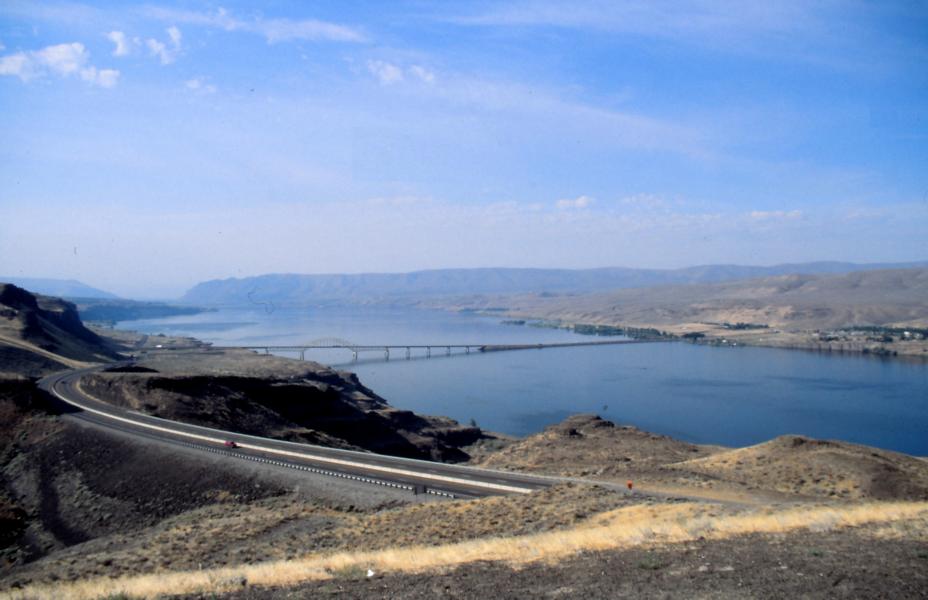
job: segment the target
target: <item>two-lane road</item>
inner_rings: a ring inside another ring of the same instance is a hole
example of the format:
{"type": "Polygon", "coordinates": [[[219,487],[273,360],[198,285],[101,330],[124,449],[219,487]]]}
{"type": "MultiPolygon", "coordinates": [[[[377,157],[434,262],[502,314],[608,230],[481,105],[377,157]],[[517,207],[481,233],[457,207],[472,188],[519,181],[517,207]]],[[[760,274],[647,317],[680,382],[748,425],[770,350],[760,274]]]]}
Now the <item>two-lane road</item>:
{"type": "Polygon", "coordinates": [[[338,449],[276,440],[172,421],[116,407],[91,396],[81,389],[80,378],[103,367],[93,367],[52,375],[40,380],[39,386],[69,407],[69,416],[132,434],[201,448],[247,459],[383,485],[455,496],[479,496],[530,492],[556,484],[558,479],[511,473],[463,466],[338,449]],[[226,444],[235,442],[236,448],[230,449],[226,444]]]}

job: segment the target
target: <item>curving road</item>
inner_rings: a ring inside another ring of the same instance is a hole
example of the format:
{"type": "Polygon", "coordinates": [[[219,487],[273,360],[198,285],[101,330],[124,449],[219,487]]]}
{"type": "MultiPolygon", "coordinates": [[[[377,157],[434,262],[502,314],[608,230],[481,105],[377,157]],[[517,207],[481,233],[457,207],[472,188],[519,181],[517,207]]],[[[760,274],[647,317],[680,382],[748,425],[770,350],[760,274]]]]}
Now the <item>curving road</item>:
{"type": "Polygon", "coordinates": [[[561,478],[550,478],[353,451],[276,440],[172,421],[116,407],[91,396],[81,389],[80,377],[105,367],[91,367],[47,376],[39,381],[39,386],[61,402],[69,416],[141,437],[152,438],[193,447],[234,457],[369,483],[403,489],[413,492],[455,497],[468,497],[531,492],[558,483],[561,478]],[[225,445],[231,440],[238,446],[232,450],[225,445]]]}

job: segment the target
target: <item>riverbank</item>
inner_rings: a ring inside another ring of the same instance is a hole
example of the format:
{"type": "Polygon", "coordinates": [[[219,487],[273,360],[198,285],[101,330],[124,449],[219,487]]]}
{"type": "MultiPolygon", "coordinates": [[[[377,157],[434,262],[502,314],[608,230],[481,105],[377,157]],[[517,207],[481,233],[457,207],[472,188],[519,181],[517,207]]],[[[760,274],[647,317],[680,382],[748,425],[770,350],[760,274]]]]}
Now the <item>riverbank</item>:
{"type": "MultiPolygon", "coordinates": [[[[785,331],[760,324],[740,323],[691,323],[669,324],[638,323],[632,325],[613,322],[580,322],[543,320],[526,314],[506,312],[507,316],[517,315],[521,318],[504,320],[500,323],[507,325],[566,329],[582,335],[599,336],[623,335],[642,340],[677,340],[706,345],[723,346],[751,346],[843,354],[869,355],[874,357],[911,359],[928,363],[928,338],[923,329],[887,328],[873,327],[861,328],[853,327],[825,330],[785,331]]],[[[499,313],[477,313],[497,317],[499,313]]]]}
{"type": "Polygon", "coordinates": [[[596,329],[639,330],[721,345],[744,345],[928,359],[928,269],[897,269],[832,275],[790,275],[708,284],[669,285],[590,293],[557,293],[541,292],[506,295],[463,296],[420,301],[419,306],[462,312],[475,312],[514,322],[522,321],[551,323],[581,333],[596,329]]]}

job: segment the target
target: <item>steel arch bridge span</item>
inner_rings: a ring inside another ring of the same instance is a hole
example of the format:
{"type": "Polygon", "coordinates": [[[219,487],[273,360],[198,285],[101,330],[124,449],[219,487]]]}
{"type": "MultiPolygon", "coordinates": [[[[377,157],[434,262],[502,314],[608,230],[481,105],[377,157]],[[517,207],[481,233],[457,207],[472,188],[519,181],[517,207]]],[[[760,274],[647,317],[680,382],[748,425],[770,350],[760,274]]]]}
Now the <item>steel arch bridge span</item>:
{"type": "Polygon", "coordinates": [[[329,338],[320,338],[309,341],[305,346],[308,347],[320,347],[347,348],[353,350],[364,346],[341,338],[327,337],[329,338]]]}

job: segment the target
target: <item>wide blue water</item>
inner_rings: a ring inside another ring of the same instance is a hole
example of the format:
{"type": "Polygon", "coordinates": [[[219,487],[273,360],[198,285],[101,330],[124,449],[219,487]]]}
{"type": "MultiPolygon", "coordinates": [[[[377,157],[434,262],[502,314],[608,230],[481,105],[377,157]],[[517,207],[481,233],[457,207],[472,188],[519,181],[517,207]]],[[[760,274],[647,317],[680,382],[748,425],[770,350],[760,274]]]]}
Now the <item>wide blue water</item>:
{"type": "MultiPolygon", "coordinates": [[[[535,432],[576,412],[594,412],[612,420],[695,442],[739,446],[753,444],[787,433],[857,442],[918,455],[928,455],[928,363],[761,348],[696,346],[683,343],[655,343],[618,346],[582,347],[446,356],[443,349],[426,359],[420,354],[407,361],[401,351],[384,362],[382,353],[363,354],[355,364],[348,351],[321,351],[306,357],[357,372],[363,383],[398,407],[431,414],[447,415],[465,423],[472,419],[483,428],[521,436],[535,432]]],[[[369,308],[257,309],[227,309],[196,315],[119,323],[119,327],[154,334],[189,335],[219,345],[299,344],[322,338],[342,338],[358,344],[470,344],[557,342],[598,340],[566,331],[500,324],[500,319],[432,311],[369,308]]]]}

